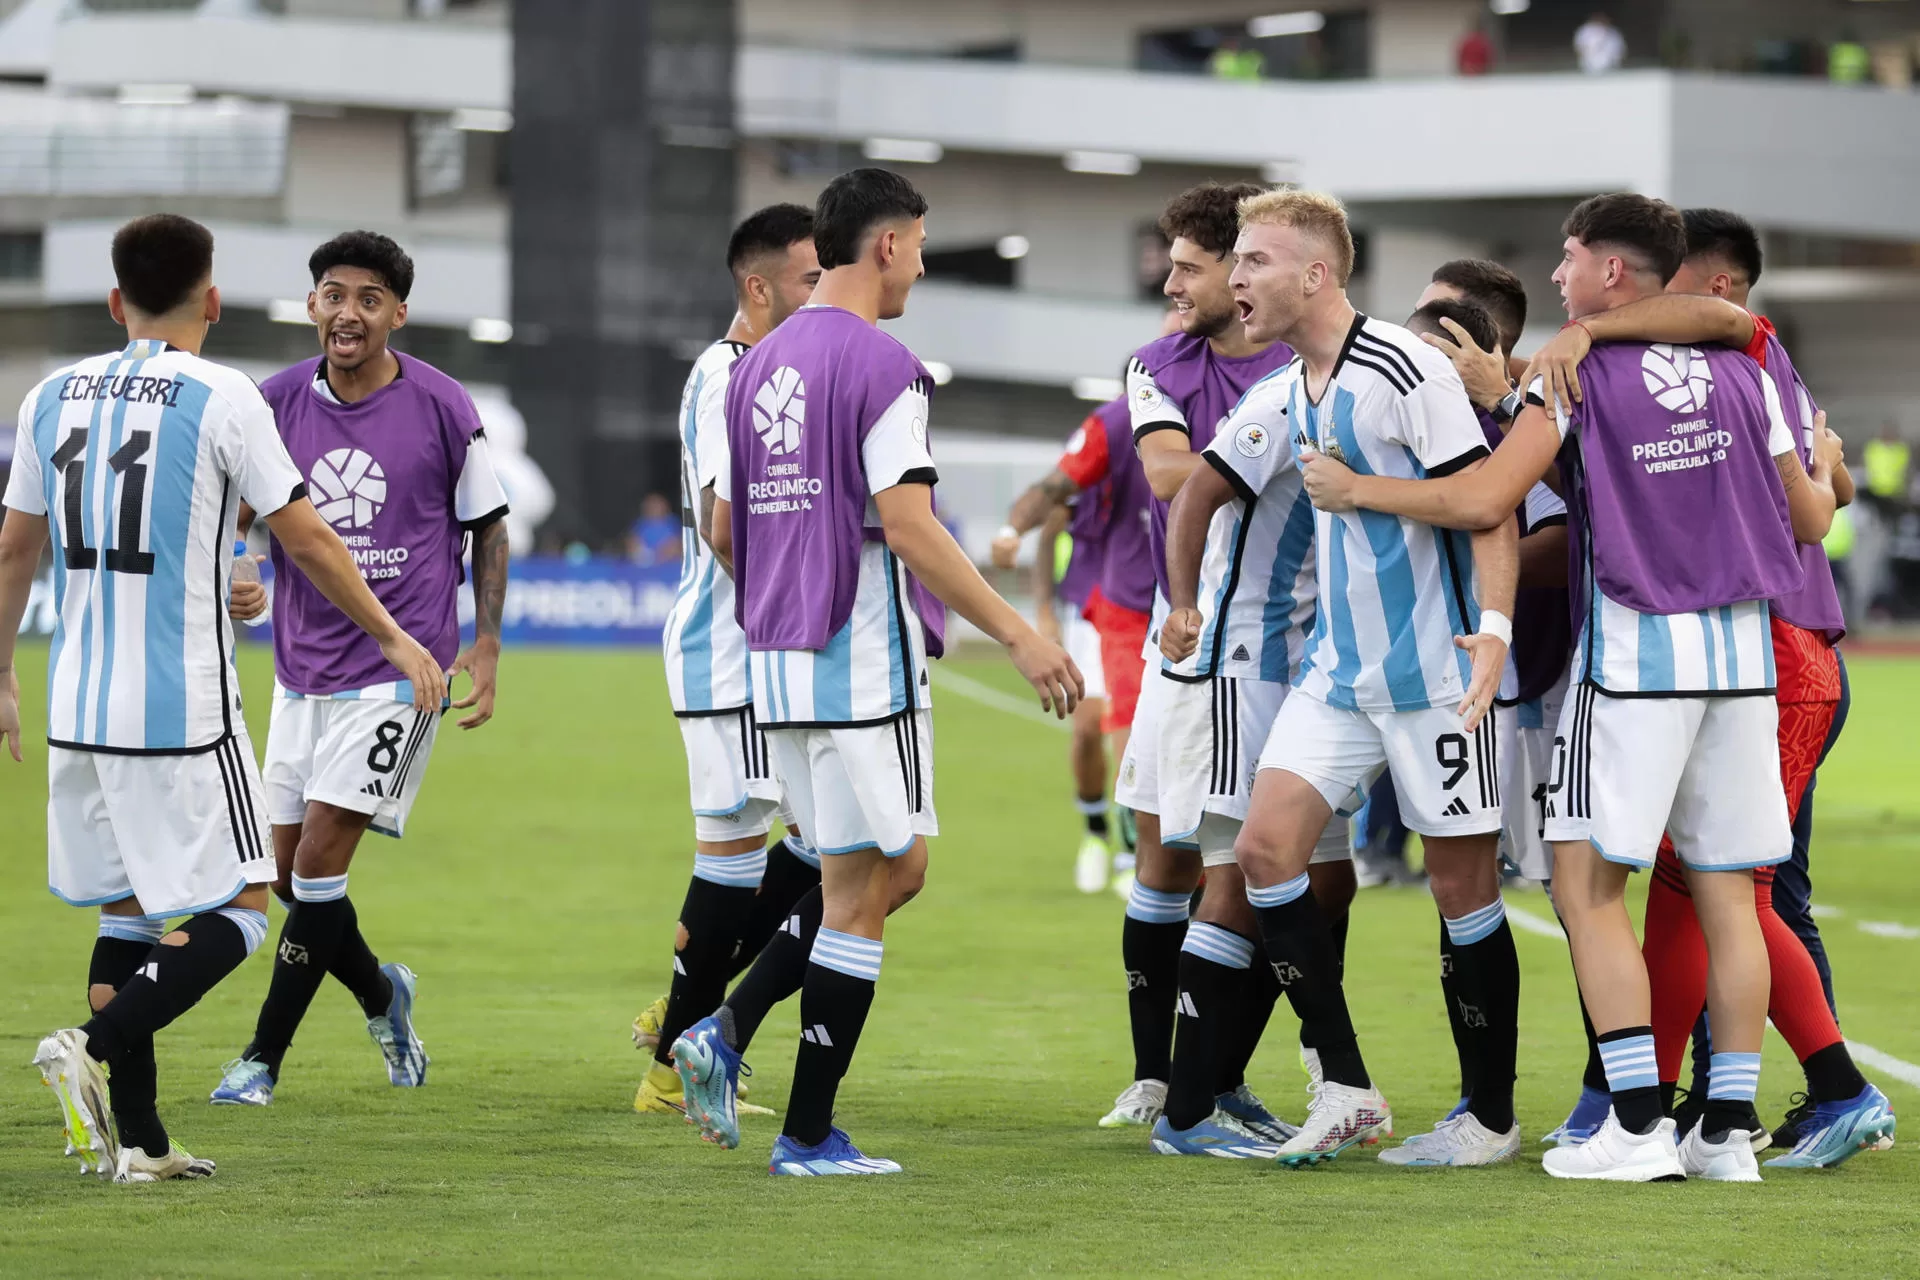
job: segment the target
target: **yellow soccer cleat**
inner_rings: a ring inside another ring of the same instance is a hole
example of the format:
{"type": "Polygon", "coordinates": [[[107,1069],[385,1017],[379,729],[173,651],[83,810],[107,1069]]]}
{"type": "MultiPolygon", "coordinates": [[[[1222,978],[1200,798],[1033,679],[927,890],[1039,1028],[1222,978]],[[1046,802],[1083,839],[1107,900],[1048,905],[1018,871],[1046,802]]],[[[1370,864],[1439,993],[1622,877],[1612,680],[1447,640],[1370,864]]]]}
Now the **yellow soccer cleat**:
{"type": "Polygon", "coordinates": [[[632,1038],[637,1049],[654,1049],[659,1043],[668,1001],[667,996],[662,995],[642,1011],[632,1022],[632,1038]]]}
{"type": "Polygon", "coordinates": [[[652,1063],[634,1098],[633,1109],[640,1114],[670,1114],[685,1117],[685,1107],[681,1081],[672,1068],[658,1063],[652,1063]]]}

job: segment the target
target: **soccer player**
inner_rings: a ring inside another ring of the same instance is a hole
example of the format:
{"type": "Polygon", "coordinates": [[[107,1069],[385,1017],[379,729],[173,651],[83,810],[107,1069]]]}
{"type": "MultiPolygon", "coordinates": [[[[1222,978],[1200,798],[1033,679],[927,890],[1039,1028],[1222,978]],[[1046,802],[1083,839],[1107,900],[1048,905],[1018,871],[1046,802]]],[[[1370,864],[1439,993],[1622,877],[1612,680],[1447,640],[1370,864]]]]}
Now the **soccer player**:
{"type": "Polygon", "coordinates": [[[636,1022],[636,1042],[650,1041],[654,1059],[633,1101],[636,1112],[683,1114],[682,1090],[668,1054],[681,1031],[719,1006],[728,980],[749,964],[800,899],[819,884],[818,860],[796,835],[767,840],[782,797],[753,709],[745,638],[735,615],[733,578],[711,546],[715,479],[727,466],[725,396],[733,363],[805,303],[819,277],[811,210],[796,204],[774,204],[747,217],[732,232],[726,260],[735,285],[736,314],[726,334],[698,357],[683,390],[681,456],[683,547],[680,585],[662,637],[668,688],[687,754],[695,833],[694,869],[678,922],[669,994],[659,1008],[636,1022]]]}
{"type": "MultiPolygon", "coordinates": [[[[1686,210],[1687,258],[1663,295],[1605,313],[1587,326],[1602,336],[1662,337],[1743,346],[1760,361],[1781,399],[1803,466],[1817,470],[1816,449],[1826,449],[1837,505],[1852,499],[1852,483],[1833,437],[1769,324],[1744,310],[1763,263],[1758,236],[1744,218],[1724,210],[1686,210]]],[[[1804,1067],[1806,1099],[1773,1136],[1756,1127],[1756,1146],[1775,1141],[1791,1150],[1767,1163],[1775,1167],[1828,1167],[1891,1135],[1894,1119],[1888,1099],[1860,1074],[1839,1031],[1817,965],[1801,937],[1775,910],[1776,868],[1755,868],[1756,906],[1770,965],[1768,1016],[1804,1067]]],[[[1845,625],[1823,549],[1803,542],[1798,549],[1804,578],[1799,589],[1769,603],[1783,793],[1798,826],[1817,762],[1836,736],[1843,677],[1836,645],[1845,625]]],[[[1652,1022],[1662,1089],[1673,1092],[1688,1031],[1694,1029],[1707,993],[1706,955],[1696,912],[1671,841],[1662,841],[1649,889],[1644,948],[1649,970],[1664,978],[1652,991],[1652,1022]]],[[[1696,1031],[1695,1079],[1687,1101],[1674,1112],[1678,1132],[1685,1135],[1699,1120],[1712,1092],[1705,1068],[1711,1061],[1703,1028],[1696,1031]]],[[[1565,360],[1555,348],[1577,348],[1587,337],[1578,331],[1543,352],[1548,363],[1565,360]]],[[[1804,869],[1805,847],[1797,836],[1794,855],[1804,869]]]]}
{"type": "MultiPolygon", "coordinates": [[[[1483,528],[1504,520],[1561,455],[1579,567],[1573,695],[1563,709],[1545,832],[1554,852],[1556,898],[1608,1076],[1613,1109],[1586,1143],[1548,1150],[1542,1162],[1553,1176],[1628,1182],[1691,1176],[1750,1182],[1759,1176],[1744,1123],[1752,1108],[1766,1004],[1764,944],[1755,911],[1751,868],[1784,860],[1791,846],[1779,769],[1767,600],[1800,587],[1796,540],[1817,541],[1834,507],[1821,453],[1811,479],[1803,468],[1773,384],[1745,353],[1621,342],[1595,349],[1583,373],[1584,399],[1572,405],[1544,385],[1559,413],[1531,401],[1489,463],[1473,472],[1422,481],[1357,474],[1327,458],[1306,464],[1306,485],[1323,508],[1392,511],[1447,527],[1483,528]],[[1661,1102],[1650,1021],[1649,976],[1623,902],[1629,868],[1652,868],[1662,831],[1671,829],[1706,936],[1715,1051],[1706,1115],[1679,1145],[1661,1102]]],[[[1686,258],[1686,230],[1677,209],[1643,196],[1597,195],[1571,212],[1555,281],[1576,325],[1663,289],[1686,258]]]]}
{"type": "MultiPolygon", "coordinates": [[[[1112,484],[1104,481],[1083,493],[1057,470],[1022,492],[990,547],[993,563],[1000,568],[1013,568],[1023,533],[1037,525],[1041,531],[1031,577],[1036,604],[1036,625],[1043,637],[1065,645],[1087,681],[1086,696],[1074,712],[1069,759],[1075,790],[1075,805],[1086,827],[1075,861],[1075,886],[1084,893],[1096,893],[1107,886],[1112,854],[1107,800],[1109,724],[1099,633],[1086,615],[1105,563],[1105,539],[1113,517],[1112,484]]],[[[1101,429],[1092,415],[1067,439],[1067,452],[1071,455],[1089,430],[1101,429]]]]}
{"type": "MultiPolygon", "coordinates": [[[[1479,1043],[1467,1109],[1383,1157],[1396,1164],[1484,1164],[1512,1157],[1520,1137],[1512,1109],[1519,980],[1517,959],[1498,890],[1499,744],[1489,711],[1506,663],[1517,561],[1512,514],[1517,502],[1471,537],[1373,511],[1315,513],[1317,612],[1297,684],[1280,708],[1263,752],[1236,854],[1265,943],[1324,1075],[1306,1121],[1279,1152],[1286,1164],[1316,1163],[1387,1128],[1391,1112],[1366,1071],[1348,1012],[1337,953],[1324,911],[1309,890],[1308,866],[1330,818],[1387,766],[1405,820],[1424,839],[1430,886],[1454,944],[1456,992],[1479,1043]]],[[[1360,474],[1417,477],[1477,470],[1488,455],[1482,429],[1448,360],[1405,329],[1358,314],[1345,297],[1354,252],[1343,207],[1325,194],[1285,190],[1245,201],[1235,283],[1249,335],[1288,342],[1304,360],[1281,419],[1297,454],[1343,459],[1360,474]]]]}
{"type": "Polygon", "coordinates": [[[243,500],[266,519],[283,551],[411,685],[415,714],[436,711],[445,689],[440,663],[398,625],[364,583],[351,554],[308,501],[306,485],[276,433],[272,411],[247,376],[198,356],[222,303],[211,276],[214,239],[202,225],[164,213],[130,221],[113,238],[110,313],[127,331],[128,345],[50,374],[23,401],[0,541],[0,739],[21,760],[15,642],[40,552],[52,530],[58,625],[48,660],[49,888],[66,903],[101,908],[88,980],[89,1021],[41,1039],[33,1061],[60,1100],[69,1149],[84,1170],[127,1183],[212,1176],[216,1167],[171,1142],[157,1114],[154,1034],[186,1012],[265,940],[267,884],[276,877],[261,821],[266,805],[241,708],[226,601],[237,510],[243,500]]]}
{"type": "MultiPolygon", "coordinates": [[[[737,588],[737,611],[749,645],[755,711],[800,827],[822,864],[822,915],[801,989],[801,1036],[787,1113],[769,1165],[775,1175],[855,1175],[899,1172],[897,1162],[866,1158],[833,1122],[834,1101],[861,1034],[882,964],[884,922],[901,877],[917,885],[924,872],[926,837],[936,834],[927,661],[943,652],[946,605],[1003,645],[1046,706],[1064,719],[1082,696],[1081,676],[1062,648],[1045,640],[992,590],[932,512],[937,475],[927,439],[931,376],[877,321],[899,316],[922,267],[926,202],[904,178],[868,167],[837,176],[818,198],[814,232],[822,275],[811,301],[736,363],[726,400],[730,465],[716,486],[716,532],[724,500],[737,588]]],[[[697,1022],[672,1047],[690,1113],[709,1140],[737,1144],[734,1108],[740,1058],[723,1016],[697,1022]]]]}
{"type": "MultiPolygon", "coordinates": [[[[1176,196],[1164,210],[1158,226],[1170,242],[1170,271],[1162,292],[1171,299],[1180,330],[1141,347],[1128,362],[1126,386],[1136,449],[1152,495],[1149,544],[1157,588],[1142,660],[1158,665],[1160,628],[1168,609],[1165,538],[1167,508],[1232,408],[1256,381],[1289,363],[1293,352],[1269,339],[1256,340],[1245,331],[1229,283],[1240,201],[1264,190],[1257,185],[1205,182],[1176,196]]],[[[1137,862],[1122,931],[1135,1076],[1100,1124],[1154,1126],[1163,1110],[1170,1067],[1181,956],[1188,925],[1189,900],[1201,877],[1202,863],[1198,848],[1168,848],[1160,837],[1159,711],[1171,683],[1150,677],[1143,685],[1115,793],[1116,802],[1134,812],[1137,825],[1137,862]]]]}
{"type": "MultiPolygon", "coordinates": [[[[389,333],[405,324],[415,265],[401,247],[384,235],[353,230],[323,243],[310,255],[308,309],[323,353],[269,378],[262,387],[290,456],[319,497],[318,512],[346,538],[373,594],[426,644],[443,670],[471,678],[460,728],[476,729],[492,717],[508,561],[506,497],[491,466],[479,416],[465,390],[445,373],[388,347],[389,333]],[[457,592],[467,543],[472,543],[475,643],[461,652],[457,592]]],[[[399,839],[418,795],[437,736],[441,707],[421,705],[416,683],[363,635],[277,542],[274,548],[275,687],[264,772],[277,875],[274,890],[289,907],[253,1038],[209,1096],[214,1104],[268,1106],[294,1036],[321,983],[331,973],[354,995],[395,1087],[423,1085],[429,1060],[413,1025],[416,976],[401,962],[380,963],[362,934],[348,890],[349,867],[366,830],[399,839]]]]}

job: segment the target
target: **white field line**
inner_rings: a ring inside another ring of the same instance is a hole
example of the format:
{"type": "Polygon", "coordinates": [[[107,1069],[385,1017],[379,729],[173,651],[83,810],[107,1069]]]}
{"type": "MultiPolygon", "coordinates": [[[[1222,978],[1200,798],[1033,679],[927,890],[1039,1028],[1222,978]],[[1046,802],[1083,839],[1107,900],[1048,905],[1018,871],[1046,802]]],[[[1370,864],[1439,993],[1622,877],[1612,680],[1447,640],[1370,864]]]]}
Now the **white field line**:
{"type": "Polygon", "coordinates": [[[934,685],[969,700],[1062,731],[1070,730],[1070,722],[1059,719],[1041,709],[1036,701],[1014,696],[958,673],[936,666],[931,669],[934,685]]]}
{"type": "Polygon", "coordinates": [[[1851,1053],[1861,1064],[1916,1088],[1920,1088],[1920,1066],[1890,1055],[1861,1042],[1850,1038],[1845,1041],[1851,1053]]]}
{"type": "Polygon", "coordinates": [[[1515,906],[1509,898],[1506,902],[1506,913],[1509,920],[1514,926],[1528,932],[1558,940],[1564,940],[1565,934],[1556,919],[1541,916],[1515,906]]]}
{"type": "Polygon", "coordinates": [[[1894,922],[1861,920],[1856,922],[1856,926],[1860,931],[1877,937],[1909,940],[1920,939],[1920,929],[1894,922]]]}

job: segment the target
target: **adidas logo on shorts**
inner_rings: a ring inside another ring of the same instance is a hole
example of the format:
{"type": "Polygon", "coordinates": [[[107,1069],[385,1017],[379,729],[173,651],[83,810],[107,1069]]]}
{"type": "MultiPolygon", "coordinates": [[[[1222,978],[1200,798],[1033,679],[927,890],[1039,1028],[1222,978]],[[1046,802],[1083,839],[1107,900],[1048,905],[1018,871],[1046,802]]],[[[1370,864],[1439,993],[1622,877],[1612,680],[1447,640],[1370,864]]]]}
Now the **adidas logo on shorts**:
{"type": "Polygon", "coordinates": [[[1456,797],[1442,812],[1442,816],[1455,816],[1462,817],[1469,816],[1471,811],[1464,801],[1464,797],[1456,797]]]}

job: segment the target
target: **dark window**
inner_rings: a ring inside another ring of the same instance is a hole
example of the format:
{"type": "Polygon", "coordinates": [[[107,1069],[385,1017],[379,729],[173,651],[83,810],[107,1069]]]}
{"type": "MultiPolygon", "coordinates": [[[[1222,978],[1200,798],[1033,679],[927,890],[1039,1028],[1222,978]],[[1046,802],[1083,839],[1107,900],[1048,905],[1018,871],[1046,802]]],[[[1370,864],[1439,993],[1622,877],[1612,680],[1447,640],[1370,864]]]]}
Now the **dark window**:
{"type": "Polygon", "coordinates": [[[1258,55],[1259,78],[1305,80],[1365,78],[1370,72],[1370,16],[1366,10],[1326,13],[1322,29],[1310,33],[1260,38],[1251,36],[1245,24],[1212,24],[1144,32],[1139,37],[1136,63],[1141,69],[1203,75],[1215,73],[1214,57],[1224,49],[1258,55]]]}
{"type": "Polygon", "coordinates": [[[1144,301],[1163,300],[1163,289],[1171,268],[1169,253],[1170,245],[1154,223],[1142,224],[1136,235],[1135,276],[1138,296],[1144,301]]]}
{"type": "Polygon", "coordinates": [[[983,245],[929,250],[922,255],[927,278],[932,280],[1012,289],[1017,284],[1017,266],[1015,261],[1002,257],[992,243],[983,245]]]}
{"type": "Polygon", "coordinates": [[[12,281],[37,280],[42,274],[43,239],[40,231],[0,231],[0,280],[12,281]]]}

